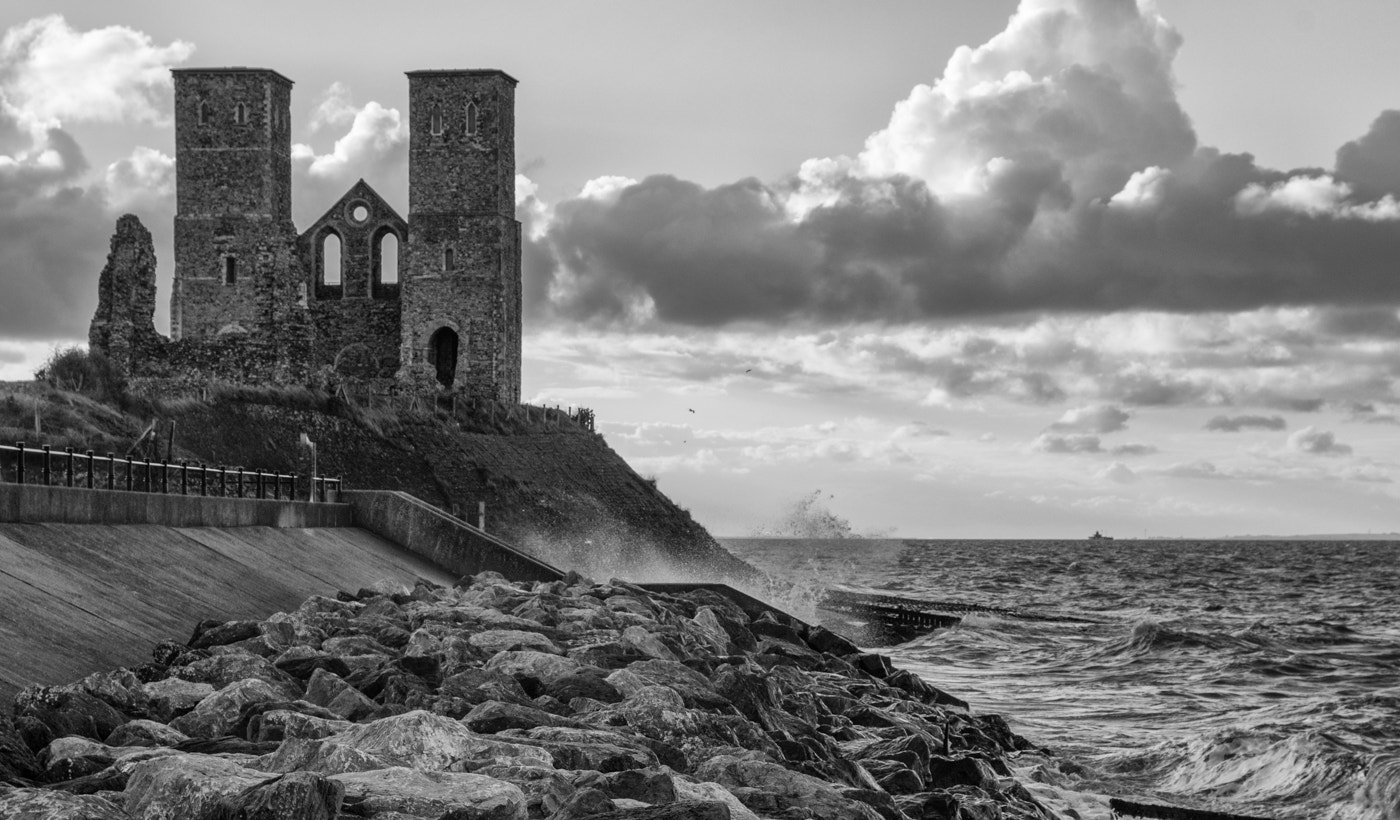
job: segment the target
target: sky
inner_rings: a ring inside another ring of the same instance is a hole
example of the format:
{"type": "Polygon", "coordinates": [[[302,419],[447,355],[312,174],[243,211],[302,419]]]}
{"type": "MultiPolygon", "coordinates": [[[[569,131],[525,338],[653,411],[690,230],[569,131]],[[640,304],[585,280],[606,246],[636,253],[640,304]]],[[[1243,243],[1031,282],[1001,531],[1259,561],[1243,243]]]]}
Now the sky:
{"type": "Polygon", "coordinates": [[[1387,0],[1201,0],[890,0],[886,2],[423,2],[392,11],[360,2],[188,4],[8,0],[0,9],[0,379],[26,378],[56,347],[83,341],[116,216],[135,212],[154,233],[159,263],[157,329],[167,328],[174,185],[170,68],[242,65],[275,69],[293,79],[294,219],[307,226],[361,176],[407,214],[407,84],[405,70],[497,67],[517,78],[517,215],[524,227],[525,399],[594,409],[609,444],[718,536],[772,531],[799,500],[811,500],[859,534],[933,538],[1205,537],[1236,534],[1400,531],[1400,85],[1400,5],[1387,0]]]}

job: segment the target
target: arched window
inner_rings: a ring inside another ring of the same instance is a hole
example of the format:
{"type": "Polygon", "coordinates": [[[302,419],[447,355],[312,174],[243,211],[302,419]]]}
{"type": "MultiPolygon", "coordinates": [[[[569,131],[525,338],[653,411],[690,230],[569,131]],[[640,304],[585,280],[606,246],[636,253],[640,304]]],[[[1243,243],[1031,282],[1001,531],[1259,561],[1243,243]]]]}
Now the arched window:
{"type": "Polygon", "coordinates": [[[237,259],[233,256],[223,256],[223,284],[227,286],[236,284],[237,279],[237,259]]]}
{"type": "Polygon", "coordinates": [[[475,102],[469,102],[466,108],[466,134],[471,135],[476,134],[478,121],[478,110],[475,102]]]}
{"type": "Polygon", "coordinates": [[[240,102],[235,105],[234,112],[234,119],[236,124],[243,125],[247,123],[247,108],[245,104],[240,102]]]}
{"type": "Polygon", "coordinates": [[[441,135],[443,132],[443,115],[440,107],[435,106],[432,110],[430,117],[430,132],[434,135],[441,135]]]}
{"type": "Polygon", "coordinates": [[[200,101],[198,108],[198,121],[200,125],[206,125],[210,122],[211,114],[211,108],[208,102],[200,101]]]}
{"type": "Polygon", "coordinates": [[[453,248],[449,247],[444,250],[443,260],[444,266],[444,271],[451,271],[454,267],[454,252],[453,248]]]}
{"type": "Polygon", "coordinates": [[[398,238],[393,232],[387,232],[380,237],[378,258],[379,262],[378,281],[385,284],[395,284],[399,282],[398,267],[399,246],[398,238]]]}
{"type": "Polygon", "coordinates": [[[331,286],[340,286],[342,282],[342,250],[340,237],[335,232],[328,232],[323,236],[321,254],[322,264],[320,284],[331,286]]]}

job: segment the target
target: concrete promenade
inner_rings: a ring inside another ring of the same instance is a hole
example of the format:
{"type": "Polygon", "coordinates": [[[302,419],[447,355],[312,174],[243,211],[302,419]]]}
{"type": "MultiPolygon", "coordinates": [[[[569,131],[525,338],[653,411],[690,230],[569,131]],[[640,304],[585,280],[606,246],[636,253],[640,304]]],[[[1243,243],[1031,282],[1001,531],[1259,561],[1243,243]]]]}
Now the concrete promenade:
{"type": "Polygon", "coordinates": [[[165,638],[185,642],[199,619],[261,619],[276,611],[294,609],[310,595],[360,589],[383,579],[411,585],[417,577],[448,585],[458,577],[372,532],[350,526],[350,509],[347,505],[170,496],[0,484],[0,704],[24,685],[67,683],[94,671],[145,663],[154,645],[165,638]],[[130,523],[104,523],[108,516],[130,523]]]}

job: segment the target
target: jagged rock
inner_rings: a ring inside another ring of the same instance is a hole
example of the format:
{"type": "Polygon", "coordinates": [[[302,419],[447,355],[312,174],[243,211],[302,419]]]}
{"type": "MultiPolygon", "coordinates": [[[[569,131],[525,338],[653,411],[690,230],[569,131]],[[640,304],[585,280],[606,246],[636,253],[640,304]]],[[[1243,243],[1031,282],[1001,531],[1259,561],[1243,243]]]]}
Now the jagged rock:
{"type": "Polygon", "coordinates": [[[332,775],[331,779],[344,785],[347,804],[353,804],[365,817],[395,811],[414,816],[440,818],[452,810],[467,810],[461,817],[476,820],[527,820],[527,800],[518,787],[493,778],[475,774],[435,771],[416,771],[410,768],[393,767],[377,770],[332,775]]]}
{"type": "Polygon", "coordinates": [[[279,690],[285,699],[292,699],[301,696],[301,686],[294,678],[277,668],[267,659],[256,655],[238,654],[215,655],[178,667],[172,667],[172,675],[190,681],[209,683],[217,689],[225,687],[235,682],[250,679],[261,680],[279,690]]]}
{"type": "Polygon", "coordinates": [[[113,763],[117,756],[113,749],[102,743],[82,737],[71,736],[55,739],[39,755],[45,766],[44,779],[48,782],[59,782],[90,775],[103,770],[113,763]]]}
{"type": "Polygon", "coordinates": [[[504,629],[492,629],[472,634],[468,639],[470,644],[492,655],[502,651],[521,650],[529,650],[558,655],[564,654],[556,644],[543,634],[531,631],[504,629]]]}
{"type": "Polygon", "coordinates": [[[498,737],[502,740],[536,744],[546,751],[556,768],[608,772],[656,767],[660,762],[657,755],[644,744],[619,733],[606,731],[555,727],[538,727],[530,730],[511,730],[498,737]]]}
{"type": "Polygon", "coordinates": [[[616,810],[617,806],[607,795],[600,790],[593,788],[581,788],[574,794],[550,816],[549,820],[582,820],[616,810]]]}
{"type": "Polygon", "coordinates": [[[623,642],[650,658],[676,661],[677,656],[673,650],[663,642],[655,632],[639,625],[632,625],[623,630],[622,635],[623,642]]]}
{"type": "Polygon", "coordinates": [[[746,807],[731,791],[716,783],[696,781],[685,776],[676,776],[673,780],[678,800],[714,802],[724,803],[729,809],[731,820],[761,820],[758,816],[746,807]]]}
{"type": "Polygon", "coordinates": [[[137,719],[129,722],[115,729],[104,741],[107,746],[173,746],[189,739],[187,735],[173,729],[163,723],[146,719],[137,719]]]}
{"type": "Polygon", "coordinates": [[[132,816],[108,796],[82,795],[45,789],[21,788],[6,792],[0,792],[0,816],[12,820],[131,820],[132,816]]]}
{"type": "Polygon", "coordinates": [[[364,770],[389,766],[404,766],[425,771],[441,771],[458,761],[500,757],[528,757],[545,763],[549,758],[538,750],[477,735],[460,722],[423,711],[414,711],[405,714],[381,719],[368,724],[356,725],[341,733],[321,739],[289,739],[261,765],[270,771],[304,770],[329,773],[364,770]]]}
{"type": "Polygon", "coordinates": [[[585,669],[576,673],[564,676],[553,681],[545,688],[548,694],[567,704],[575,698],[587,698],[604,703],[615,703],[621,701],[624,697],[623,693],[599,674],[585,669]]]}
{"type": "Polygon", "coordinates": [[[507,650],[497,653],[490,658],[484,668],[491,671],[496,671],[513,676],[518,680],[531,679],[546,687],[559,679],[577,672],[582,667],[579,662],[571,658],[532,650],[514,651],[507,650]]]}
{"type": "Polygon", "coordinates": [[[202,700],[216,692],[215,687],[208,683],[188,681],[178,678],[166,678],[161,680],[143,684],[142,690],[148,701],[148,711],[152,718],[166,723],[193,710],[202,700]]]}
{"type": "Polygon", "coordinates": [[[353,723],[337,718],[332,712],[302,701],[289,704],[282,702],[272,702],[255,704],[244,709],[240,717],[240,724],[246,723],[240,734],[247,739],[259,742],[281,741],[289,737],[309,739],[318,739],[340,733],[350,728],[353,723]]]}
{"type": "Polygon", "coordinates": [[[620,808],[613,811],[592,815],[597,820],[731,820],[731,813],[726,803],[721,801],[683,801],[660,806],[643,806],[620,808]]]}
{"type": "Polygon", "coordinates": [[[969,756],[947,757],[934,755],[929,758],[927,784],[929,788],[945,788],[959,786],[970,786],[995,791],[999,789],[997,774],[988,763],[978,758],[969,756]]]}
{"type": "Polygon", "coordinates": [[[509,729],[526,729],[542,726],[562,726],[582,728],[582,724],[524,705],[492,700],[477,705],[461,720],[472,731],[483,734],[493,734],[509,729]]]}
{"type": "Polygon", "coordinates": [[[598,776],[594,785],[610,797],[629,799],[651,804],[661,804],[674,802],[678,799],[677,790],[672,775],[666,770],[659,768],[648,768],[619,771],[598,776]]]}
{"type": "MultiPolygon", "coordinates": [[[[15,697],[15,714],[17,719],[29,718],[49,733],[43,744],[47,745],[53,738],[77,735],[95,740],[105,739],[118,726],[126,722],[127,718],[106,702],[80,689],[67,689],[59,687],[26,687],[15,697]]],[[[39,736],[25,738],[31,749],[39,736]]]]}
{"type": "Polygon", "coordinates": [[[339,815],[345,792],[343,784],[322,775],[304,772],[294,772],[253,785],[234,795],[225,797],[221,800],[223,816],[240,820],[284,820],[291,817],[300,820],[335,820],[339,815]]]}
{"type": "Polygon", "coordinates": [[[236,620],[227,622],[209,621],[202,621],[196,627],[188,645],[193,648],[202,649],[234,643],[261,635],[260,622],[253,620],[236,620]]]}
{"type": "Polygon", "coordinates": [[[751,809],[760,813],[776,808],[781,811],[793,807],[806,808],[825,820],[880,820],[880,815],[871,807],[843,796],[836,788],[814,777],[790,770],[769,761],[726,755],[720,755],[700,763],[695,771],[696,776],[728,787],[755,790],[774,799],[775,805],[770,807],[753,798],[754,792],[735,793],[751,809]]]}
{"type": "Polygon", "coordinates": [[[0,709],[0,783],[7,783],[15,785],[27,785],[41,776],[43,767],[34,752],[25,742],[6,711],[0,709]]]}
{"type": "Polygon", "coordinates": [[[242,709],[250,703],[285,700],[285,692],[264,680],[251,678],[232,682],[200,701],[194,709],[170,722],[170,727],[193,738],[213,738],[231,734],[236,727],[242,709]]]}
{"type": "Polygon", "coordinates": [[[320,668],[343,677],[351,676],[351,670],[345,659],[308,646],[298,645],[287,649],[273,660],[274,667],[299,680],[307,680],[320,668]]]}
{"type": "Polygon", "coordinates": [[[377,713],[379,706],[339,676],[324,669],[317,669],[312,675],[308,683],[305,698],[308,703],[324,707],[336,716],[352,722],[377,713]]]}
{"type": "Polygon", "coordinates": [[[649,659],[648,655],[640,651],[635,647],[617,640],[595,641],[568,650],[568,656],[587,666],[607,670],[614,670],[624,668],[632,663],[649,659]]]}
{"type": "Polygon", "coordinates": [[[124,807],[130,815],[148,820],[183,820],[207,816],[220,809],[228,798],[235,797],[246,790],[273,779],[272,775],[246,768],[232,760],[200,754],[167,755],[143,761],[132,767],[124,795],[124,807]]]}
{"type": "Polygon", "coordinates": [[[652,659],[634,663],[609,675],[605,680],[626,696],[630,697],[648,686],[661,686],[671,689],[680,695],[686,705],[715,708],[723,708],[728,703],[719,696],[710,680],[681,663],[673,660],[652,659]]]}

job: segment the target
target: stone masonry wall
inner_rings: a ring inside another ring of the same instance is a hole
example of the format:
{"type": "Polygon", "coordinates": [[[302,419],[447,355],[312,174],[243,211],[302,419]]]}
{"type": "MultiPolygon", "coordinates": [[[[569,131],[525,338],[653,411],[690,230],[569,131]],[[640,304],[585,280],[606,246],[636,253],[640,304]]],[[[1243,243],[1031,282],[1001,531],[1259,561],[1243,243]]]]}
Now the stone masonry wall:
{"type": "Polygon", "coordinates": [[[130,374],[135,366],[159,347],[161,340],[154,328],[156,259],[151,235],[136,216],[127,213],[118,219],[115,233],[111,239],[108,260],[99,277],[99,304],[90,326],[89,343],[92,348],[101,352],[124,374],[130,374]]]}

